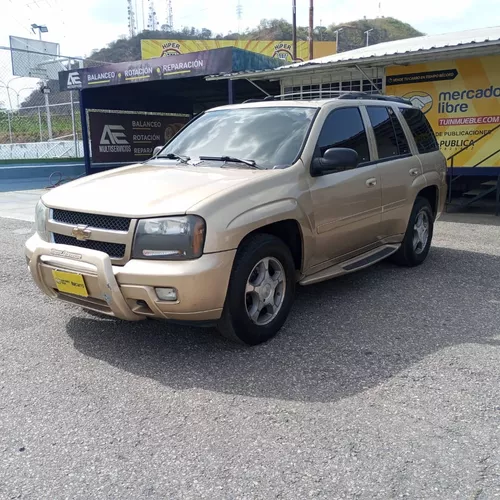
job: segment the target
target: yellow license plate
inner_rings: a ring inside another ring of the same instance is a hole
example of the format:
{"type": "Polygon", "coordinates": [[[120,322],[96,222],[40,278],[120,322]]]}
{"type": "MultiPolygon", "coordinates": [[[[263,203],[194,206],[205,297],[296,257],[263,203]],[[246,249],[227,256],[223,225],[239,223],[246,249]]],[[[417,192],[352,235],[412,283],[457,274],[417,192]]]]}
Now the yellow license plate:
{"type": "Polygon", "coordinates": [[[74,273],[55,270],[52,270],[53,277],[55,281],[57,288],[60,292],[67,293],[84,297],[88,297],[87,289],[82,275],[74,273]]]}

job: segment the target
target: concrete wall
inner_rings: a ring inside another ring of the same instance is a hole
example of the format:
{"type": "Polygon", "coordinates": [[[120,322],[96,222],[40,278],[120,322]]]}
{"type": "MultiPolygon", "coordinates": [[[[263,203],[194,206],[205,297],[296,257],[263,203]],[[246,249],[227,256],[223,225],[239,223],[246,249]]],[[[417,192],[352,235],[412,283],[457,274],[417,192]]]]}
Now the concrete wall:
{"type": "Polygon", "coordinates": [[[37,161],[32,163],[0,164],[0,192],[39,189],[51,187],[61,182],[66,182],[81,176],[85,175],[85,168],[82,160],[72,160],[55,162],[35,160],[37,161]]]}
{"type": "Polygon", "coordinates": [[[74,141],[56,140],[57,141],[30,143],[8,144],[0,144],[0,160],[38,159],[65,158],[83,158],[83,141],[77,141],[76,146],[74,141]]]}

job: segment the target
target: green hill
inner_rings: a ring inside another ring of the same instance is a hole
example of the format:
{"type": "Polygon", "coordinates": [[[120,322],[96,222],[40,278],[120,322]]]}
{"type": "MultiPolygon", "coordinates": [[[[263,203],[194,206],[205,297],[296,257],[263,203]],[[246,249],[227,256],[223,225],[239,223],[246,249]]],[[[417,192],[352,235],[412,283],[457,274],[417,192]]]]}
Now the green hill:
{"type": "MultiPolygon", "coordinates": [[[[141,59],[140,39],[244,39],[267,40],[292,40],[292,25],[283,19],[275,19],[269,20],[263,19],[255,29],[246,31],[242,33],[214,34],[211,30],[204,28],[200,30],[194,28],[185,28],[181,31],[173,31],[164,26],[165,30],[159,31],[145,31],[131,38],[124,38],[114,41],[105,48],[92,51],[90,59],[109,62],[120,62],[141,59]]],[[[339,25],[317,26],[314,31],[315,40],[336,40],[334,31],[341,27],[343,30],[339,38],[339,51],[351,50],[363,46],[365,42],[364,32],[370,29],[374,29],[370,34],[370,43],[374,44],[389,41],[419,36],[423,34],[410,25],[393,18],[378,18],[353,21],[339,25]]],[[[307,40],[308,28],[300,25],[297,29],[297,36],[299,40],[307,40]]]]}

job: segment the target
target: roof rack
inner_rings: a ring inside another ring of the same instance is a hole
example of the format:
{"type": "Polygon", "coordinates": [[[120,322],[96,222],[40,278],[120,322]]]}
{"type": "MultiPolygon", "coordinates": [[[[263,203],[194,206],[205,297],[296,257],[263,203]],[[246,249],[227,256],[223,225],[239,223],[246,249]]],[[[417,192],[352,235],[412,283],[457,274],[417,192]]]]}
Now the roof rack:
{"type": "Polygon", "coordinates": [[[377,100],[395,102],[412,105],[411,101],[397,96],[390,95],[374,94],[370,94],[362,92],[353,92],[349,93],[346,93],[338,97],[338,99],[360,99],[377,100]]]}
{"type": "Polygon", "coordinates": [[[244,103],[261,102],[266,101],[283,100],[292,97],[297,96],[301,99],[307,100],[322,99],[353,99],[378,100],[394,102],[398,102],[404,104],[412,105],[410,100],[395,96],[389,95],[384,95],[380,93],[375,93],[356,91],[341,91],[319,90],[310,90],[312,91],[307,91],[274,95],[269,95],[264,98],[260,99],[255,98],[244,101],[244,103]]]}

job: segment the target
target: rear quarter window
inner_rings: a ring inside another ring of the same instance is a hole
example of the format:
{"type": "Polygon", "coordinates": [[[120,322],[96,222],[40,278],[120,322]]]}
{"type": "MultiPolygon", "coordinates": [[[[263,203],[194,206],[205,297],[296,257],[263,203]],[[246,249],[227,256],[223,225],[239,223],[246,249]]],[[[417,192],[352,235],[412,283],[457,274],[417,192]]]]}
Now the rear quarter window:
{"type": "Polygon", "coordinates": [[[439,150],[439,146],[432,128],[424,114],[419,109],[413,108],[399,108],[409,127],[414,138],[419,152],[421,154],[437,151],[439,150]]]}

